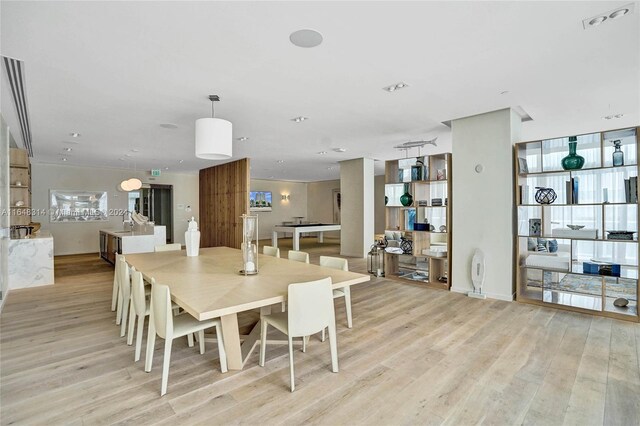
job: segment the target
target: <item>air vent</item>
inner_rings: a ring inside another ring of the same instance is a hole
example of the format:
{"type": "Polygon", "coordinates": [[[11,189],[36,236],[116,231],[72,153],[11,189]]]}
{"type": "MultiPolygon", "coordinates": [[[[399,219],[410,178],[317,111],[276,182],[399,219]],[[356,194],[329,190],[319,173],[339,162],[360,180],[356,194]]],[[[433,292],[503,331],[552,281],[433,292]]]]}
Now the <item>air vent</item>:
{"type": "Polygon", "coordinates": [[[13,99],[21,130],[24,146],[28,153],[29,157],[33,157],[33,153],[30,124],[26,95],[24,75],[24,62],[15,59],[2,56],[2,58],[10,85],[13,99]]]}

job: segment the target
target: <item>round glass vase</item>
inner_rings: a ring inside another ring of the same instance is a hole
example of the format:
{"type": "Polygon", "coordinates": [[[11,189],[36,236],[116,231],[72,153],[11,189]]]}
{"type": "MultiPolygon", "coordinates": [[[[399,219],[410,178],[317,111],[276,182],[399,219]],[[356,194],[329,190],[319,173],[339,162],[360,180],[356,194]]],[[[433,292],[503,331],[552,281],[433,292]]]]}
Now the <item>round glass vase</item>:
{"type": "Polygon", "coordinates": [[[400,198],[400,202],[403,206],[408,207],[406,206],[411,206],[413,202],[413,197],[410,193],[409,190],[409,185],[405,183],[404,188],[405,192],[404,193],[400,198]]]}
{"type": "Polygon", "coordinates": [[[563,158],[561,161],[562,168],[565,170],[576,170],[580,169],[584,166],[585,160],[583,156],[577,155],[576,151],[577,143],[577,137],[569,137],[569,155],[563,158]]]}

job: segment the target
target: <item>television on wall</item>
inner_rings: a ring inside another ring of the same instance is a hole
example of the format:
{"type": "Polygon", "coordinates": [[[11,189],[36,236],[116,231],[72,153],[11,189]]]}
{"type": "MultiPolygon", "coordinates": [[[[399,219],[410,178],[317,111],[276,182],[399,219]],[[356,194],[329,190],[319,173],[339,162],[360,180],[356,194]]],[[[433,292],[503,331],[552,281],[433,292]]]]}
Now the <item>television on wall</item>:
{"type": "Polygon", "coordinates": [[[250,211],[272,211],[272,193],[269,191],[250,191],[250,195],[249,199],[250,205],[250,211]]]}

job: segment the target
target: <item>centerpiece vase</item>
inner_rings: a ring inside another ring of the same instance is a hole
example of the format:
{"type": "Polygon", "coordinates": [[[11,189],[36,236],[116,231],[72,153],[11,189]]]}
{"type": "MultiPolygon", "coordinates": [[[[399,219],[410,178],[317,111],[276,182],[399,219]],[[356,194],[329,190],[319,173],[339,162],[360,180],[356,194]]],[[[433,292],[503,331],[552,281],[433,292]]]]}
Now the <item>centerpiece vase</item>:
{"type": "Polygon", "coordinates": [[[413,196],[410,194],[409,189],[409,185],[405,183],[404,187],[405,193],[400,197],[400,201],[402,205],[406,207],[411,205],[413,202],[413,196]]]}
{"type": "Polygon", "coordinates": [[[561,161],[562,168],[565,170],[576,170],[580,169],[584,166],[585,160],[583,156],[577,155],[576,151],[577,143],[577,137],[569,137],[569,155],[563,158],[561,161]]]}

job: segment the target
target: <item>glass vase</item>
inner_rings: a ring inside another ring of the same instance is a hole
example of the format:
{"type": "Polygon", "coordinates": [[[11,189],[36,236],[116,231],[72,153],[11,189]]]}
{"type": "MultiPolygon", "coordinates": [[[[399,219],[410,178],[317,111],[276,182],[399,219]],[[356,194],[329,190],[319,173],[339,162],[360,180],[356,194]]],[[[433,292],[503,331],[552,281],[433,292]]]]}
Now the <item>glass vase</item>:
{"type": "Polygon", "coordinates": [[[612,142],[614,143],[615,149],[612,155],[612,160],[614,168],[615,167],[623,166],[624,164],[624,154],[622,150],[621,149],[621,142],[620,140],[616,140],[612,142]]]}
{"type": "Polygon", "coordinates": [[[405,183],[404,187],[405,193],[400,197],[400,201],[402,205],[406,207],[411,205],[413,202],[413,196],[410,194],[409,189],[409,185],[405,183]]]}
{"type": "Polygon", "coordinates": [[[569,155],[563,158],[561,162],[562,168],[565,170],[576,170],[580,169],[584,166],[585,160],[583,156],[577,155],[576,151],[577,143],[577,137],[569,137],[569,155]]]}

